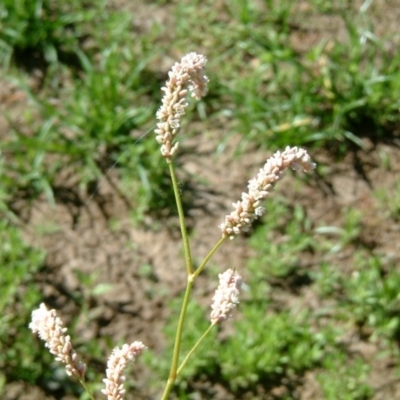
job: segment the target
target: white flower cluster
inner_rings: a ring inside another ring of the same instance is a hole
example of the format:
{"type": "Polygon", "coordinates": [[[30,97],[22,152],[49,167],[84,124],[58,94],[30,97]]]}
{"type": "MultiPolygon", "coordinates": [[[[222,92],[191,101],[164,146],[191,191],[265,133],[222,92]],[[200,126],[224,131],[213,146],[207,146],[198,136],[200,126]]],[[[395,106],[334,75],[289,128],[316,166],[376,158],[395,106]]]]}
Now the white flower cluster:
{"type": "Polygon", "coordinates": [[[314,169],[315,165],[311,160],[306,150],[295,147],[288,147],[282,152],[278,151],[272,157],[268,159],[264,167],[260,169],[256,177],[250,180],[248,184],[248,193],[242,193],[242,200],[232,204],[235,210],[225,217],[225,221],[219,225],[223,237],[228,236],[232,239],[236,235],[249,229],[253,221],[263,215],[265,211],[262,202],[272,191],[275,185],[284,175],[286,169],[291,168],[295,170],[301,170],[308,172],[314,169]]]}
{"type": "Polygon", "coordinates": [[[143,343],[139,341],[135,341],[129,345],[125,344],[120,348],[116,347],[112,352],[108,360],[107,365],[106,374],[107,378],[103,379],[106,388],[102,390],[102,393],[106,395],[108,400],[122,400],[125,393],[124,385],[125,377],[123,372],[129,360],[135,360],[146,348],[143,343]]]}
{"type": "Polygon", "coordinates": [[[213,297],[212,310],[210,317],[212,324],[215,324],[224,320],[231,316],[233,311],[239,303],[239,296],[242,283],[242,278],[237,272],[231,269],[229,269],[223,273],[219,274],[219,285],[213,297]]]}
{"type": "Polygon", "coordinates": [[[32,312],[31,322],[29,326],[33,333],[38,333],[39,337],[43,340],[51,353],[56,356],[56,361],[60,361],[66,365],[66,371],[69,376],[74,376],[83,381],[86,369],[86,365],[78,360],[77,354],[73,348],[70,340],[70,336],[65,336],[66,328],[64,328],[61,319],[57,315],[55,309],[48,310],[45,304],[41,303],[39,308],[32,312]]]}
{"type": "Polygon", "coordinates": [[[186,98],[188,91],[192,91],[192,96],[198,99],[206,95],[207,89],[208,79],[204,74],[204,70],[207,60],[205,56],[192,52],[183,57],[180,63],[175,63],[169,74],[169,79],[166,83],[166,86],[161,89],[165,93],[162,100],[162,104],[160,108],[157,112],[156,117],[159,121],[155,130],[157,142],[161,145],[161,153],[165,158],[170,159],[178,148],[178,143],[173,144],[173,141],[179,130],[181,117],[185,114],[185,109],[188,105],[186,98]]]}

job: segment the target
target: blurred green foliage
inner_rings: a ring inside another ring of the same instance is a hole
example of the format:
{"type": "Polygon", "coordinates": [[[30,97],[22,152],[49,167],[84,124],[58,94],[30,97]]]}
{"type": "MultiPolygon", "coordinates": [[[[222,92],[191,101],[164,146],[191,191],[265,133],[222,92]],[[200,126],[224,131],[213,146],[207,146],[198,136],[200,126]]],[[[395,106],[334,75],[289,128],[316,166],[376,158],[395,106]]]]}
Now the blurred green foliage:
{"type": "MultiPolygon", "coordinates": [[[[0,372],[0,393],[5,382],[9,380],[23,380],[33,383],[43,372],[38,362],[41,351],[34,345],[34,339],[28,327],[31,311],[40,299],[39,287],[33,283],[35,274],[44,263],[44,253],[25,244],[22,240],[20,230],[12,226],[4,219],[0,223],[0,266],[1,270],[0,277],[0,372]]],[[[47,360],[51,359],[48,355],[47,360]]]]}
{"type": "MultiPolygon", "coordinates": [[[[9,65],[13,58],[22,61],[23,55],[45,63],[56,63],[62,60],[66,61],[77,51],[88,33],[87,29],[88,23],[95,22],[97,13],[104,7],[104,2],[74,0],[66,2],[61,2],[50,0],[4,0],[0,5],[0,47],[2,54],[1,61],[9,65]]],[[[20,62],[21,67],[32,65],[31,61],[27,64],[20,62]]]]}

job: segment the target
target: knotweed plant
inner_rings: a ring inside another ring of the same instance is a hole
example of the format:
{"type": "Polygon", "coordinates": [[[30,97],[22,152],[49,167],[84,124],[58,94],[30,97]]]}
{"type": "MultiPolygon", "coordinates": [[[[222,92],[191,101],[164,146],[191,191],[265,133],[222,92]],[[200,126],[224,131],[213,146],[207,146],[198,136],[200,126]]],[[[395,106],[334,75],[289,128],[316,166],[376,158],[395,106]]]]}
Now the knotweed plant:
{"type": "MultiPolygon", "coordinates": [[[[198,99],[206,95],[208,80],[205,73],[206,58],[201,54],[190,53],[172,67],[166,85],[161,89],[164,93],[161,106],[156,115],[158,122],[155,131],[157,141],[160,145],[160,150],[167,163],[171,177],[180,222],[187,276],[187,283],[177,326],[172,359],[169,374],[161,400],[167,399],[178,376],[202,341],[214,327],[231,317],[238,304],[242,281],[238,271],[230,268],[219,275],[219,283],[212,300],[209,326],[181,362],[181,344],[185,319],[194,283],[207,264],[210,258],[227,239],[233,239],[238,235],[249,230],[253,222],[264,214],[263,202],[272,192],[276,183],[283,177],[287,169],[299,170],[310,172],[316,167],[305,150],[297,147],[289,147],[274,154],[248,183],[248,190],[241,195],[241,199],[233,204],[233,211],[220,223],[221,237],[200,265],[195,269],[192,259],[179,188],[175,170],[174,160],[178,151],[179,143],[177,139],[180,130],[181,120],[188,105],[188,94],[198,99]]],[[[39,335],[56,359],[65,365],[67,374],[77,379],[88,392],[89,397],[94,399],[94,395],[88,391],[85,381],[86,366],[79,358],[72,346],[70,338],[66,333],[66,329],[54,310],[50,310],[42,303],[39,308],[32,313],[31,330],[39,335]]],[[[147,348],[139,340],[113,350],[108,360],[102,393],[110,400],[122,400],[124,396],[124,370],[128,362],[136,359],[147,348]]]]}

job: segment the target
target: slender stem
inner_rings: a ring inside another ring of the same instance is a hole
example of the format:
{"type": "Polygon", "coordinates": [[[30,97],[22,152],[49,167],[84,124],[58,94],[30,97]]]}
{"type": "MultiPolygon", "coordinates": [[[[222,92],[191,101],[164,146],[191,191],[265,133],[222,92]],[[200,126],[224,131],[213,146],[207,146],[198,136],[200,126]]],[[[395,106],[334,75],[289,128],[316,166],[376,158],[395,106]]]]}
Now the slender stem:
{"type": "Polygon", "coordinates": [[[189,243],[186,227],[182,203],[179,191],[178,183],[173,163],[170,160],[168,163],[178,212],[181,232],[184,246],[185,259],[188,276],[188,280],[179,318],[175,339],[173,354],[169,376],[162,398],[162,400],[166,400],[175,381],[177,376],[177,370],[178,366],[183,327],[187,309],[194,280],[193,277],[193,268],[189,243]]]}
{"type": "Polygon", "coordinates": [[[173,187],[175,197],[179,216],[180,226],[184,248],[186,266],[188,275],[191,275],[193,272],[193,266],[192,262],[188,236],[186,228],[184,213],[180,195],[179,190],[177,178],[175,172],[174,166],[172,162],[173,161],[169,161],[169,166],[173,187]]]}
{"type": "Polygon", "coordinates": [[[79,379],[79,381],[82,386],[91,400],[95,400],[94,399],[93,395],[87,386],[85,381],[83,379],[79,379]]]}
{"type": "Polygon", "coordinates": [[[188,277],[188,281],[181,309],[176,333],[172,360],[170,370],[169,377],[164,390],[161,400],[167,400],[169,394],[176,379],[178,366],[183,327],[190,296],[194,281],[193,276],[193,267],[188,237],[180,194],[177,179],[172,161],[168,161],[169,168],[178,212],[181,232],[184,248],[185,260],[188,277]]]}
{"type": "Polygon", "coordinates": [[[193,275],[189,275],[188,281],[183,302],[179,319],[178,324],[175,340],[173,355],[169,376],[163,395],[161,400],[166,400],[175,381],[177,377],[177,372],[179,357],[182,334],[184,321],[190,297],[190,295],[194,282],[193,275]]]}
{"type": "Polygon", "coordinates": [[[211,325],[195,345],[186,357],[178,371],[178,366],[183,329],[184,322],[193,286],[195,280],[204,268],[209,260],[226,238],[221,238],[206,257],[198,269],[194,273],[188,236],[187,232],[182,204],[176,175],[173,163],[169,161],[169,166],[178,212],[182,237],[184,248],[186,267],[188,275],[188,280],[180,314],[176,333],[172,360],[168,379],[161,400],[167,400],[167,399],[179,373],[185,365],[191,355],[211,329],[213,325],[211,325]]]}
{"type": "Polygon", "coordinates": [[[205,267],[209,260],[212,256],[218,249],[227,238],[228,237],[222,237],[215,245],[204,259],[200,266],[197,268],[193,275],[194,275],[194,279],[197,278],[205,267]]]}
{"type": "Polygon", "coordinates": [[[211,330],[213,328],[214,324],[211,324],[203,334],[192,348],[185,358],[182,362],[177,371],[177,376],[178,376],[185,366],[189,359],[201,343],[211,330]]]}

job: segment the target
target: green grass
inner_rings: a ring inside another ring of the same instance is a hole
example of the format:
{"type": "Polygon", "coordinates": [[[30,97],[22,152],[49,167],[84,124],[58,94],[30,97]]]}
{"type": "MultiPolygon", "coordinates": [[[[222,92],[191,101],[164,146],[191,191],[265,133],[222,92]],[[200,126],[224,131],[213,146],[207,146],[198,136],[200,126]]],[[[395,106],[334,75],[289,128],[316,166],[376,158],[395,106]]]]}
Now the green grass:
{"type": "Polygon", "coordinates": [[[88,34],[88,23],[96,22],[96,14],[101,8],[101,2],[88,1],[85,6],[80,0],[73,0],[63,4],[55,1],[47,0],[42,1],[38,0],[4,0],[0,6],[0,22],[1,26],[0,43],[2,54],[0,61],[8,65],[16,61],[22,67],[27,68],[31,67],[34,61],[48,64],[52,64],[62,61],[69,62],[88,34]],[[27,57],[33,58],[28,64],[24,63],[27,57]],[[98,8],[94,7],[98,2],[98,8]]]}
{"type": "Polygon", "coordinates": [[[154,115],[159,103],[159,89],[165,78],[152,65],[171,48],[164,45],[165,39],[179,50],[202,48],[202,42],[208,42],[209,73],[212,77],[210,92],[198,111],[212,121],[223,118],[228,132],[237,131],[243,135],[243,144],[251,141],[262,147],[279,148],[288,144],[329,146],[343,153],[352,141],[361,146],[363,136],[382,137],[398,122],[400,74],[397,67],[400,56],[384,50],[385,39],[374,35],[367,10],[362,12],[339,3],[336,8],[328,8],[316,1],[314,12],[322,12],[342,21],[347,40],[325,40],[321,35],[321,42],[306,51],[299,51],[292,43],[292,33],[302,30],[301,19],[294,2],[268,1],[263,12],[251,2],[237,1],[224,8],[222,15],[210,2],[200,8],[193,2],[180,2],[169,17],[176,22],[174,31],[153,24],[144,35],[136,35],[133,42],[129,15],[89,3],[83,5],[77,0],[60,7],[57,2],[21,2],[4,2],[1,13],[3,30],[1,42],[8,50],[7,62],[10,79],[20,82],[32,99],[32,104],[26,111],[25,127],[15,127],[13,134],[1,147],[11,163],[8,169],[21,174],[21,184],[6,189],[8,193],[27,189],[33,197],[44,192],[51,200],[54,180],[65,164],[72,164],[79,174],[80,182],[85,185],[100,178],[117,162],[122,182],[139,182],[125,187],[124,194],[132,199],[142,199],[134,206],[143,211],[171,207],[171,197],[166,190],[165,177],[155,144],[143,139],[136,141],[154,122],[154,115]],[[40,91],[30,88],[24,71],[28,60],[44,70],[40,91]],[[56,154],[61,162],[49,166],[48,155],[56,154]],[[34,54],[46,61],[46,67],[30,58],[34,54]],[[72,55],[66,61],[59,55],[65,53],[72,55]]]}
{"type": "MultiPolygon", "coordinates": [[[[34,340],[28,326],[30,318],[31,309],[35,307],[41,296],[38,285],[34,284],[35,273],[43,266],[44,258],[44,253],[25,244],[22,239],[20,231],[3,220],[0,224],[0,263],[1,267],[0,282],[1,291],[0,296],[0,308],[1,312],[0,323],[0,391],[2,391],[5,383],[9,381],[25,380],[32,383],[43,371],[38,360],[41,352],[34,345],[34,340]]],[[[50,357],[44,356],[49,361],[50,357]]]]}
{"type": "MultiPolygon", "coordinates": [[[[20,358],[33,340],[26,327],[31,309],[41,299],[34,282],[35,271],[43,264],[43,254],[22,244],[18,202],[24,200],[26,209],[41,195],[54,204],[63,171],[69,171],[77,177],[77,186],[90,193],[111,168],[117,169],[117,189],[124,195],[139,221],[147,214],[167,215],[173,211],[173,201],[165,169],[153,137],[142,137],[154,124],[166,71],[179,54],[195,51],[204,52],[209,60],[207,73],[211,80],[209,95],[186,116],[185,125],[190,130],[190,121],[200,121],[209,127],[224,126],[227,136],[232,132],[242,134],[242,143],[273,150],[291,144],[330,150],[338,158],[355,145],[362,147],[366,137],[376,141],[389,137],[394,127],[399,126],[400,54],[390,46],[390,38],[377,36],[372,23],[375,10],[350,8],[345,1],[331,2],[310,0],[310,11],[298,11],[296,1],[227,1],[219,8],[211,1],[151,2],[156,7],[168,7],[166,22],[159,26],[149,15],[149,25],[138,29],[135,15],[116,10],[102,2],[5,0],[0,6],[0,61],[4,79],[16,85],[25,92],[29,100],[22,114],[16,118],[7,114],[11,128],[0,144],[0,201],[2,249],[1,258],[2,284],[1,355],[1,381],[22,379],[34,383],[44,372],[39,359],[50,360],[46,355],[28,351],[29,357],[20,358]],[[293,36],[306,31],[308,18],[315,15],[328,16],[342,25],[342,36],[328,38],[322,34],[317,43],[305,49],[294,46],[293,36]],[[14,300],[25,300],[12,307],[14,300]]],[[[199,378],[219,379],[231,393],[253,393],[261,382],[271,382],[271,387],[314,371],[324,399],[368,399],[373,397],[367,376],[372,360],[364,360],[346,351],[341,341],[347,331],[354,332],[373,341],[382,341],[384,350],[398,356],[396,344],[399,336],[399,272],[384,255],[372,252],[361,242],[362,215],[352,208],[344,213],[343,222],[335,226],[312,226],[305,210],[278,196],[267,207],[268,212],[249,241],[257,256],[246,265],[250,273],[249,292],[241,305],[234,333],[219,347],[209,346],[190,366],[177,388],[177,397],[186,398],[184,393],[199,378]],[[326,307],[321,310],[294,312],[287,303],[277,307],[273,294],[284,287],[294,300],[309,288],[326,307]],[[353,251],[347,265],[337,265],[338,258],[346,248],[353,251]],[[290,283],[301,289],[299,293],[290,292],[290,283]],[[323,261],[313,265],[313,258],[323,261]]],[[[399,220],[398,184],[392,193],[378,192],[382,215],[395,222],[399,220]]],[[[182,345],[187,349],[204,326],[205,310],[195,307],[191,314],[193,329],[182,345]]],[[[147,362],[162,379],[169,367],[149,354],[147,362]]],[[[100,358],[100,349],[86,348],[87,353],[100,358]]],[[[173,330],[168,324],[165,335],[171,339],[173,330]]],[[[82,303],[89,303],[90,297],[83,296],[82,303]]]]}

